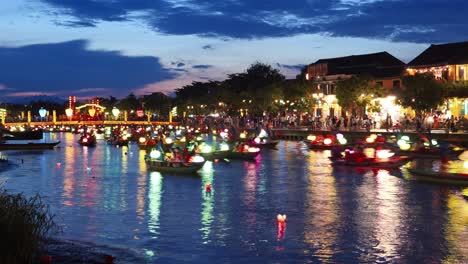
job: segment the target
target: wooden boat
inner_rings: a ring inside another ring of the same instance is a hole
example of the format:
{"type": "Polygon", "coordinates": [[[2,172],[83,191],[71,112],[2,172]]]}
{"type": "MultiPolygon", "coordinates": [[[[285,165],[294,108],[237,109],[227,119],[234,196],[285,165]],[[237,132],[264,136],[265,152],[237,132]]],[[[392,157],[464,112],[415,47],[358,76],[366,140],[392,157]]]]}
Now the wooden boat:
{"type": "Polygon", "coordinates": [[[129,142],[129,140],[120,139],[116,140],[112,140],[110,139],[106,142],[110,145],[117,146],[128,146],[129,142]]]}
{"type": "MultiPolygon", "coordinates": [[[[437,147],[432,149],[414,150],[397,150],[394,152],[400,155],[409,155],[413,157],[413,158],[426,159],[440,159],[441,157],[440,151],[437,147]]],[[[466,150],[462,149],[452,149],[448,151],[447,157],[450,159],[457,159],[459,155],[460,155],[466,150]]]]}
{"type": "Polygon", "coordinates": [[[145,161],[149,169],[152,170],[166,173],[183,174],[194,174],[204,166],[205,161],[197,163],[174,162],[165,161],[149,159],[146,159],[145,161]]]}
{"type": "Polygon", "coordinates": [[[261,151],[253,152],[248,152],[234,151],[230,151],[227,156],[226,158],[230,159],[249,160],[253,160],[257,157],[260,152],[261,151]]]}
{"type": "Polygon", "coordinates": [[[335,144],[331,144],[327,145],[322,143],[318,143],[316,144],[309,141],[304,141],[309,148],[309,149],[316,150],[330,150],[334,147],[337,146],[341,147],[345,147],[345,145],[335,144]]]}
{"type": "Polygon", "coordinates": [[[418,179],[435,182],[444,183],[455,184],[468,185],[468,173],[460,173],[440,171],[435,171],[431,169],[430,170],[424,169],[408,168],[407,170],[414,176],[418,179]]]}
{"type": "Polygon", "coordinates": [[[16,140],[38,140],[43,138],[43,132],[42,128],[37,130],[15,131],[11,131],[5,130],[0,131],[0,135],[1,135],[3,131],[3,138],[7,139],[16,140]]]}
{"type": "Polygon", "coordinates": [[[17,143],[7,143],[9,142],[0,143],[0,150],[35,150],[52,149],[60,143],[60,141],[56,141],[58,142],[45,143],[39,142],[17,143]]]}
{"type": "Polygon", "coordinates": [[[212,151],[214,152],[206,153],[197,153],[207,160],[221,159],[228,158],[228,155],[229,157],[231,151],[212,151]]]}
{"type": "Polygon", "coordinates": [[[332,166],[348,166],[357,167],[380,168],[397,168],[405,164],[412,159],[408,156],[397,156],[395,157],[391,157],[383,159],[365,158],[360,161],[351,160],[342,158],[336,158],[328,157],[332,162],[332,166]]]}
{"type": "Polygon", "coordinates": [[[96,146],[96,137],[94,135],[90,135],[86,134],[82,136],[81,136],[79,140],[79,144],[83,146],[93,147],[96,146]]]}
{"type": "Polygon", "coordinates": [[[276,147],[279,142],[279,140],[265,140],[267,141],[262,141],[258,143],[257,143],[254,141],[249,142],[248,145],[254,147],[263,148],[267,148],[272,149],[276,147]]]}

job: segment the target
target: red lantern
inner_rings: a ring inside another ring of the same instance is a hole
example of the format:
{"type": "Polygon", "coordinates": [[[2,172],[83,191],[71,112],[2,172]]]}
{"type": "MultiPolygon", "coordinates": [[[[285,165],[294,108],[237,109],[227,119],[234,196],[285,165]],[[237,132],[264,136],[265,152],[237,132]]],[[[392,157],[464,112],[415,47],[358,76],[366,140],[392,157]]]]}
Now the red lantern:
{"type": "Polygon", "coordinates": [[[137,116],[139,117],[143,117],[144,115],[144,111],[142,110],[137,110],[137,116]]]}

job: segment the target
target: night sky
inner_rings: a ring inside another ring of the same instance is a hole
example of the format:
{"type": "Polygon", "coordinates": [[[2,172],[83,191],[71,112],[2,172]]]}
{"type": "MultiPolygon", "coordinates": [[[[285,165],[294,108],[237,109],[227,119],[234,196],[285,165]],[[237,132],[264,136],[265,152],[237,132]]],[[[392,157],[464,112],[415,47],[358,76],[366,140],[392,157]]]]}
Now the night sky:
{"type": "Polygon", "coordinates": [[[305,64],[314,63],[317,59],[386,51],[407,63],[431,44],[464,41],[468,40],[468,1],[462,0],[380,0],[164,0],[1,0],[0,8],[0,101],[40,94],[61,97],[75,95],[80,98],[111,95],[122,97],[132,92],[138,95],[159,91],[170,93],[175,89],[193,81],[224,80],[227,74],[241,72],[257,61],[269,64],[278,69],[289,78],[293,78],[305,64]]]}

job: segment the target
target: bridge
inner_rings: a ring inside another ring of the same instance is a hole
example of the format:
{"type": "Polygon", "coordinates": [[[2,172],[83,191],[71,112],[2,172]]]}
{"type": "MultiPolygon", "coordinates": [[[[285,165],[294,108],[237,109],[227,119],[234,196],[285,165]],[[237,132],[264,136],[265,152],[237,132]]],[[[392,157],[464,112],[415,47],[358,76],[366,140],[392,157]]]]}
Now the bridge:
{"type": "Polygon", "coordinates": [[[104,120],[99,121],[44,121],[26,122],[28,121],[16,122],[5,122],[4,125],[13,127],[28,126],[42,126],[40,127],[49,126],[108,126],[123,125],[127,126],[130,125],[139,126],[162,125],[167,125],[171,124],[174,125],[178,125],[178,122],[158,121],[132,121],[104,120]]]}

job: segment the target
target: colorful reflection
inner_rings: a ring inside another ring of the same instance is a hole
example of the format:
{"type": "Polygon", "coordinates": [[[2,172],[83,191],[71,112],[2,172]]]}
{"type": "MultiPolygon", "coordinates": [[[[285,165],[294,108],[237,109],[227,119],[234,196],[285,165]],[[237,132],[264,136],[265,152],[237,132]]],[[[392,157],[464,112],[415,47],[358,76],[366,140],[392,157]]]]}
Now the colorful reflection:
{"type": "Polygon", "coordinates": [[[149,231],[153,236],[153,238],[157,238],[159,234],[160,223],[161,203],[162,199],[163,177],[160,172],[149,172],[149,177],[148,208],[150,218],[148,221],[148,227],[149,231]]]}
{"type": "Polygon", "coordinates": [[[468,200],[459,195],[451,194],[448,198],[447,204],[448,210],[448,221],[445,228],[445,237],[448,245],[448,252],[447,257],[443,261],[443,263],[468,263],[468,241],[467,243],[468,235],[468,200]]]}
{"type": "Polygon", "coordinates": [[[402,244],[401,238],[406,237],[408,231],[403,224],[403,216],[401,210],[403,206],[401,197],[407,195],[399,183],[401,180],[393,176],[386,170],[378,170],[376,177],[375,175],[376,185],[376,193],[375,199],[378,204],[375,221],[373,226],[375,226],[374,235],[378,242],[377,248],[380,256],[387,259],[397,257],[400,248],[402,244]]]}
{"type": "Polygon", "coordinates": [[[205,164],[200,172],[202,180],[201,189],[201,196],[202,200],[201,209],[201,219],[202,229],[201,227],[203,243],[207,243],[210,242],[209,238],[211,231],[214,218],[213,214],[214,210],[215,193],[216,191],[213,185],[214,177],[213,163],[208,161],[205,164]],[[207,184],[211,184],[211,189],[208,191],[206,188],[207,184]]]}
{"type": "Polygon", "coordinates": [[[146,180],[147,180],[146,165],[144,158],[146,151],[144,150],[139,150],[139,172],[137,180],[137,207],[136,211],[138,219],[143,219],[145,214],[145,196],[147,187],[146,180]]]}
{"type": "Polygon", "coordinates": [[[342,228],[339,220],[340,216],[340,209],[338,204],[335,178],[332,174],[332,168],[329,166],[323,166],[322,162],[327,161],[323,159],[323,153],[311,151],[309,155],[308,179],[307,183],[305,212],[304,213],[304,242],[308,244],[310,248],[316,249],[314,255],[322,258],[325,260],[331,258],[335,253],[335,245],[339,239],[339,234],[342,228]]]}

